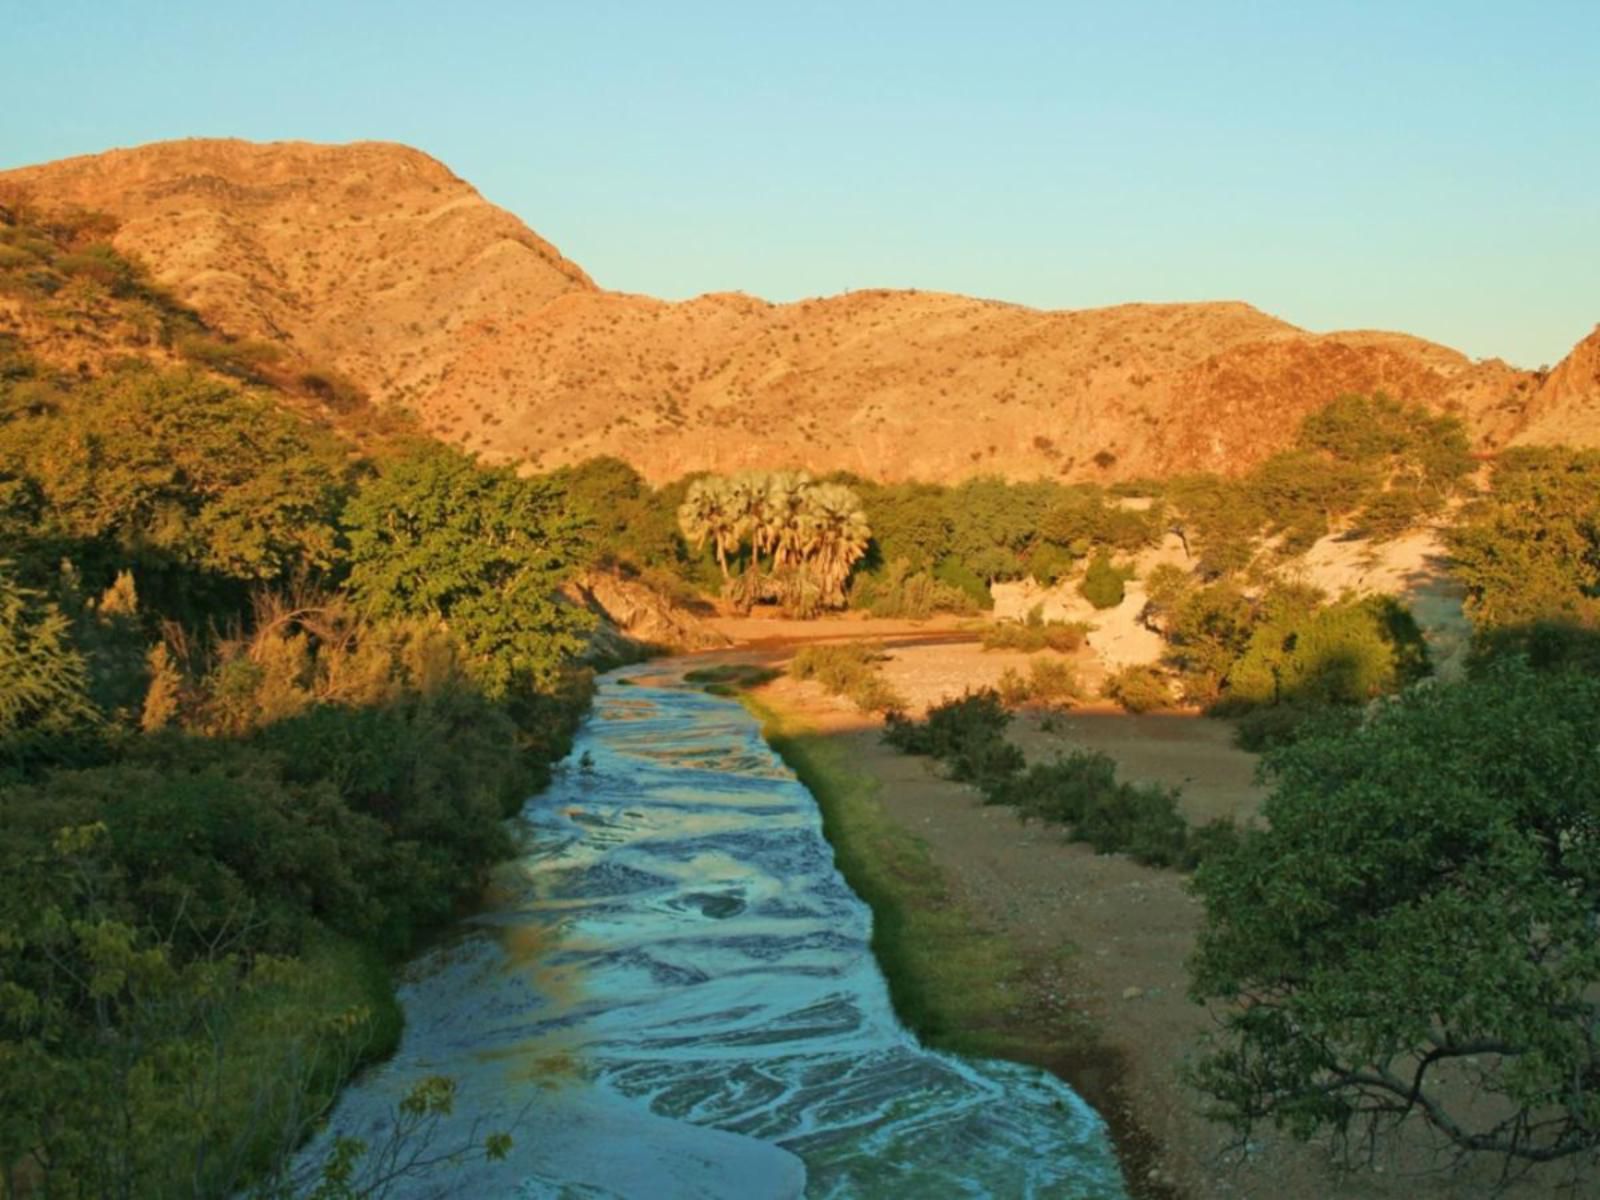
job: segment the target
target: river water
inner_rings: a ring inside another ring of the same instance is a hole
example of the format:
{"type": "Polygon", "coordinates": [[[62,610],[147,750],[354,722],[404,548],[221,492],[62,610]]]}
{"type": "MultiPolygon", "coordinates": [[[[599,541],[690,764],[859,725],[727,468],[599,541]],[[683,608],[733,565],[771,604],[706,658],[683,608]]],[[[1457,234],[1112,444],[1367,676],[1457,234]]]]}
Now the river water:
{"type": "Polygon", "coordinates": [[[959,1058],[926,1050],[897,1021],[869,946],[871,913],[836,873],[813,798],[765,744],[753,719],[735,702],[682,687],[637,685],[635,668],[603,677],[594,710],[556,782],[525,809],[532,851],[500,872],[494,904],[412,965],[399,992],[408,1020],[398,1053],[345,1091],[330,1128],[381,1145],[398,1098],[421,1077],[447,1074],[459,1083],[455,1110],[415,1145],[429,1158],[497,1129],[513,1133],[513,1152],[502,1162],[446,1163],[403,1177],[391,1195],[643,1200],[790,1197],[1122,1197],[1120,1173],[1100,1118],[1055,1076],[1012,1063],[959,1058]]]}

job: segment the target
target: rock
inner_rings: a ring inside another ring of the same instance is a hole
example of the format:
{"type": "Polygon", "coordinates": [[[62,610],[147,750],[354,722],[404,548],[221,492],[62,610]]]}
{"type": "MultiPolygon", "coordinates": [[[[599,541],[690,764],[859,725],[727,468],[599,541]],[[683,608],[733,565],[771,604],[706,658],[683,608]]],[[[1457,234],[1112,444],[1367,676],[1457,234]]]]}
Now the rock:
{"type": "Polygon", "coordinates": [[[638,579],[631,579],[611,571],[590,571],[568,587],[569,598],[599,616],[608,628],[602,628],[596,640],[600,649],[618,657],[638,657],[640,653],[665,650],[683,652],[727,647],[733,643],[689,608],[670,599],[638,579]]]}

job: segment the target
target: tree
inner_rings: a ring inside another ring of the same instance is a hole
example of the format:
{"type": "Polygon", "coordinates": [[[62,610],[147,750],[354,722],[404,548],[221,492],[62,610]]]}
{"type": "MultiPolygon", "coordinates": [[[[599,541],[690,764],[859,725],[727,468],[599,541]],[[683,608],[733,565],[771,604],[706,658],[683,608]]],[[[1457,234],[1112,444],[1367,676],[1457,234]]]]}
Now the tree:
{"type": "Polygon", "coordinates": [[[1491,494],[1468,509],[1464,520],[1447,534],[1456,574],[1469,590],[1468,609],[1479,628],[1525,624],[1545,620],[1567,620],[1592,625],[1600,624],[1600,452],[1553,447],[1520,447],[1507,451],[1496,464],[1491,494]]]}
{"type": "Polygon", "coordinates": [[[484,469],[461,451],[434,443],[418,443],[360,488],[343,513],[350,549],[349,591],[368,613],[377,617],[436,617],[444,620],[467,649],[476,674],[488,694],[497,698],[519,688],[546,688],[554,682],[564,665],[585,649],[592,617],[578,608],[558,602],[556,592],[582,557],[582,524],[566,510],[562,490],[546,478],[520,479],[508,469],[484,469]]]}
{"type": "Polygon", "coordinates": [[[698,549],[710,542],[725,581],[731,577],[728,564],[729,554],[736,554],[747,531],[746,515],[740,505],[740,498],[734,496],[727,480],[719,477],[707,477],[693,482],[678,512],[680,526],[686,539],[698,549]]]}
{"type": "Polygon", "coordinates": [[[870,537],[870,530],[855,494],[847,487],[837,484],[822,484],[811,488],[806,496],[806,511],[802,527],[805,562],[814,566],[826,604],[837,607],[844,604],[844,587],[852,567],[865,553],[870,537]]]}
{"type": "Polygon", "coordinates": [[[1261,705],[1288,701],[1353,704],[1367,701],[1421,677],[1427,670],[1426,647],[1410,612],[1391,597],[1352,598],[1319,608],[1320,595],[1277,598],[1269,592],[1262,602],[1261,618],[1240,658],[1229,668],[1226,684],[1229,701],[1261,705]]]}
{"type": "Polygon", "coordinates": [[[1600,1149],[1600,941],[1594,934],[1600,903],[1600,680],[1571,673],[1540,675],[1511,660],[1460,686],[1415,688],[1380,706],[1363,722],[1332,722],[1267,756],[1274,790],[1263,805],[1263,824],[1199,869],[1193,886],[1205,904],[1205,921],[1192,965],[1192,996],[1222,1005],[1222,1031],[1196,1069],[1195,1080],[1242,1137],[1264,1122],[1306,1139],[1323,1133],[1370,1153],[1379,1136],[1409,1122],[1422,1122],[1461,1153],[1498,1155],[1513,1163],[1556,1160],[1600,1149]]]}
{"type": "Polygon", "coordinates": [[[1092,560],[1080,585],[1080,592],[1097,610],[1115,607],[1121,603],[1125,595],[1124,574],[1113,565],[1108,554],[1101,552],[1092,560]]]}
{"type": "Polygon", "coordinates": [[[340,560],[334,518],[347,493],[348,453],[343,447],[276,408],[271,401],[190,372],[141,369],[111,375],[78,390],[70,401],[0,424],[0,474],[27,481],[45,518],[42,536],[97,546],[105,576],[130,561],[174,563],[248,583],[276,580],[301,571],[328,571],[340,560]]]}
{"type": "Polygon", "coordinates": [[[89,671],[86,661],[71,639],[69,622],[54,606],[43,602],[37,594],[14,583],[7,565],[0,561],[0,767],[24,766],[60,755],[77,740],[94,732],[102,720],[89,697],[89,671]]]}

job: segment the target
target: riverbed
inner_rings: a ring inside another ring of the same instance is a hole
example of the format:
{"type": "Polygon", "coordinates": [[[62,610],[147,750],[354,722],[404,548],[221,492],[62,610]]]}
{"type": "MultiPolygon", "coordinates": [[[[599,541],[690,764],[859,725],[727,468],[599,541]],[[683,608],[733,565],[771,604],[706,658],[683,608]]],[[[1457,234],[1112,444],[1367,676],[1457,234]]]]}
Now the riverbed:
{"type": "Polygon", "coordinates": [[[503,1129],[513,1135],[512,1153],[495,1163],[476,1155],[406,1173],[390,1194],[398,1196],[633,1197],[1121,1197],[1125,1192],[1100,1118],[1058,1078],[1032,1067],[928,1052],[896,1019],[869,944],[871,914],[836,872],[814,800],[765,744],[754,721],[736,702],[662,682],[659,665],[604,676],[594,708],[556,782],[523,812],[529,850],[499,873],[494,903],[410,967],[399,991],[408,1022],[398,1053],[345,1091],[329,1128],[382,1145],[400,1096],[428,1075],[450,1076],[459,1088],[454,1111],[412,1142],[429,1159],[503,1129]]]}

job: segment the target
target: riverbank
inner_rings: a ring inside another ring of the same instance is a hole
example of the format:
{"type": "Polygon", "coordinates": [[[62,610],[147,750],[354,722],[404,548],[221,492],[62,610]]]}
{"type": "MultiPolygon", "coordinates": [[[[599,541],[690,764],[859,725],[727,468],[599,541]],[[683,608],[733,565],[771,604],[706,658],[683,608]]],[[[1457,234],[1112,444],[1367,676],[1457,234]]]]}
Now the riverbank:
{"type": "Polygon", "coordinates": [[[1125,1062],[1063,997],[1070,971],[1067,949],[1041,953],[980,912],[956,887],[925,841],[892,815],[882,802],[883,780],[860,769],[848,746],[796,718],[779,689],[762,688],[762,699],[746,696],[746,704],[761,721],[764,736],[816,799],[841,875],[874,912],[872,946],[900,1019],[930,1047],[962,1054],[1009,1059],[1047,1069],[1070,1083],[1107,1121],[1133,1196],[1165,1199],[1179,1194],[1164,1184],[1156,1145],[1124,1091],[1125,1062]]]}
{"type": "MultiPolygon", "coordinates": [[[[871,889],[888,890],[887,955],[874,941],[897,997],[910,997],[907,1023],[919,1028],[917,1005],[944,1021],[969,1024],[952,1035],[935,1023],[928,1040],[959,1050],[961,1038],[976,1039],[972,1049],[1044,1065],[1062,1076],[1100,1111],[1111,1126],[1133,1195],[1194,1200],[1219,1197],[1391,1200],[1490,1194],[1493,1171],[1447,1174],[1429,1148],[1406,1144],[1376,1172],[1342,1176],[1324,1151],[1268,1135],[1237,1154],[1228,1131],[1203,1118],[1200,1099],[1182,1086],[1182,1067],[1211,1025],[1207,1012],[1188,1002],[1185,964],[1202,915],[1182,876],[1065,843],[1055,830],[1021,824],[1010,810],[985,807],[973,790],[940,778],[926,760],[901,755],[880,743],[880,724],[815,686],[781,678],[755,691],[776,745],[819,799],[844,873],[876,910],[882,902],[871,889]],[[893,924],[900,910],[931,909],[946,922],[893,924]],[[940,944],[953,924],[975,945],[955,953],[940,944]],[[1006,972],[998,980],[982,975],[985,952],[1006,972]],[[840,808],[865,814],[851,821],[828,814],[840,808]]],[[[1263,794],[1253,781],[1254,757],[1232,747],[1227,724],[1175,713],[1135,717],[1093,706],[1047,722],[1019,717],[1012,737],[1034,760],[1076,747],[1100,749],[1116,758],[1125,777],[1183,785],[1185,812],[1195,822],[1221,813],[1248,819],[1263,794]]],[[[915,706],[994,680],[1014,657],[932,637],[839,621],[807,638],[877,635],[888,643],[887,679],[915,706]]],[[[778,638],[719,658],[779,666],[791,650],[778,638]]],[[[1553,1194],[1550,1188],[1526,1182],[1508,1193],[1517,1197],[1553,1194]]]]}

